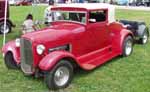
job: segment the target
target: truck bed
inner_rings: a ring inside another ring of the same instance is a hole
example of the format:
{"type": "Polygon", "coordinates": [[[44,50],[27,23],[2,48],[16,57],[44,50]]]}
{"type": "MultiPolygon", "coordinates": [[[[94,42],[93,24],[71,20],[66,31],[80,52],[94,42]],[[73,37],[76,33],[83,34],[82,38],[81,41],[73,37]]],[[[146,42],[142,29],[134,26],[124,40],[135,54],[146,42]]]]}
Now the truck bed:
{"type": "Polygon", "coordinates": [[[140,27],[142,26],[140,25],[144,25],[146,28],[146,26],[145,22],[132,21],[128,20],[120,20],[119,22],[123,24],[124,25],[126,25],[128,30],[132,31],[134,35],[138,37],[138,36],[142,34],[139,34],[140,31],[144,31],[140,29],[145,29],[140,27]]]}

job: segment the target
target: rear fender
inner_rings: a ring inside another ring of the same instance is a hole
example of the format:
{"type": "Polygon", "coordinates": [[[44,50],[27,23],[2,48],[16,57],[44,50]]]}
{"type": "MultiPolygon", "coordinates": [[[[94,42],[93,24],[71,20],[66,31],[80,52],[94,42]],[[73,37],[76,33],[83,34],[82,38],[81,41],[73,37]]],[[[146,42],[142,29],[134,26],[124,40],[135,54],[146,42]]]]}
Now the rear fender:
{"type": "Polygon", "coordinates": [[[147,29],[146,25],[142,25],[144,24],[138,26],[138,28],[137,33],[139,38],[142,38],[145,31],[145,30],[148,31],[148,27],[147,29]]]}
{"type": "Polygon", "coordinates": [[[17,26],[14,24],[13,23],[10,19],[7,19],[7,22],[13,27],[17,26]]]}
{"type": "Polygon", "coordinates": [[[55,51],[53,52],[52,52],[46,56],[40,61],[39,66],[40,69],[45,71],[50,70],[62,59],[67,58],[71,58],[75,61],[77,61],[75,57],[75,56],[70,53],[66,51],[55,51]]]}
{"type": "MultiPolygon", "coordinates": [[[[121,31],[121,35],[120,35],[121,37],[120,41],[121,39],[120,46],[122,50],[123,44],[123,43],[126,37],[129,36],[130,36],[134,39],[133,33],[131,31],[124,29],[121,31]]],[[[121,50],[121,52],[122,52],[122,51],[121,50]]]]}
{"type": "Polygon", "coordinates": [[[20,47],[16,47],[15,42],[16,41],[11,41],[7,43],[2,47],[2,52],[4,57],[7,53],[8,52],[12,52],[14,58],[17,64],[20,64],[20,47]]]}
{"type": "Polygon", "coordinates": [[[147,27],[146,29],[148,33],[148,37],[150,34],[150,28],[147,27]]]}
{"type": "Polygon", "coordinates": [[[112,43],[113,49],[116,49],[114,50],[120,53],[120,55],[122,55],[123,50],[122,52],[123,44],[123,43],[126,37],[129,35],[133,38],[133,33],[130,31],[126,29],[122,29],[122,30],[116,33],[115,32],[112,38],[112,43]]]}

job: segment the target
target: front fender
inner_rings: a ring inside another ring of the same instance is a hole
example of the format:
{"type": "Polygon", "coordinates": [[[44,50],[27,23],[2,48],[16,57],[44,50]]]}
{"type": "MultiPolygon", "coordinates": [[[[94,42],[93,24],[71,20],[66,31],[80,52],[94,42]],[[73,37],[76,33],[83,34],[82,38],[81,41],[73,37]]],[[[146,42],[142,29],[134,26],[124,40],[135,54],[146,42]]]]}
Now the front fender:
{"type": "Polygon", "coordinates": [[[5,56],[7,52],[12,52],[14,58],[17,64],[20,64],[20,48],[18,47],[16,47],[14,39],[13,41],[11,41],[5,44],[2,48],[2,52],[4,56],[5,56]]]}
{"type": "MultiPolygon", "coordinates": [[[[14,24],[13,23],[11,20],[7,18],[7,22],[13,27],[17,26],[14,24]]],[[[2,18],[1,17],[0,22],[3,22],[4,20],[4,18],[2,18]]]]}
{"type": "Polygon", "coordinates": [[[43,58],[39,64],[39,67],[40,69],[45,71],[50,70],[62,59],[65,58],[69,58],[67,57],[74,59],[76,62],[76,60],[75,56],[68,52],[64,51],[56,51],[52,52],[43,58]]]}
{"type": "Polygon", "coordinates": [[[14,25],[13,22],[9,19],[7,19],[7,21],[12,27],[16,27],[15,23],[14,25]]]}

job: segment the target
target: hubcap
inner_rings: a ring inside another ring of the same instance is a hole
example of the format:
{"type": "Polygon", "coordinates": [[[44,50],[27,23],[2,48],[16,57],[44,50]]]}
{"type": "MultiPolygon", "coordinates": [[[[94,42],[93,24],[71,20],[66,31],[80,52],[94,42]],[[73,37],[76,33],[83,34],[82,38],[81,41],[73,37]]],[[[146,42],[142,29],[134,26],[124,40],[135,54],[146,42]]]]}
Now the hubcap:
{"type": "Polygon", "coordinates": [[[56,84],[56,85],[61,86],[65,85],[67,82],[69,78],[69,72],[68,68],[67,68],[63,66],[61,67],[59,67],[56,71],[54,75],[54,80],[56,84]]]}
{"type": "Polygon", "coordinates": [[[126,44],[126,51],[125,49],[126,55],[130,55],[130,54],[132,50],[132,41],[130,40],[128,40],[126,44]]]}
{"type": "Polygon", "coordinates": [[[146,33],[144,33],[143,38],[143,40],[142,40],[144,44],[147,42],[148,38],[146,33]]]}
{"type": "Polygon", "coordinates": [[[1,25],[0,28],[1,33],[8,33],[9,32],[9,28],[7,24],[6,27],[5,32],[4,30],[4,25],[1,25]]]}

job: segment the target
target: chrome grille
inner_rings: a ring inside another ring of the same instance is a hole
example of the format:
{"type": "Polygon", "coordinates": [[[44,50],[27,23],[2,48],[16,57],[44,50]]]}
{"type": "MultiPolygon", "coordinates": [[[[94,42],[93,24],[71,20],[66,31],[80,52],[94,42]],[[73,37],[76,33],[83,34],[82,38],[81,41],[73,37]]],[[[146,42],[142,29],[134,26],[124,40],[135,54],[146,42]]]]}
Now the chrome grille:
{"type": "Polygon", "coordinates": [[[21,51],[21,67],[22,71],[26,74],[32,74],[32,70],[33,60],[32,45],[32,43],[30,41],[23,38],[21,38],[20,53],[21,51]]]}

